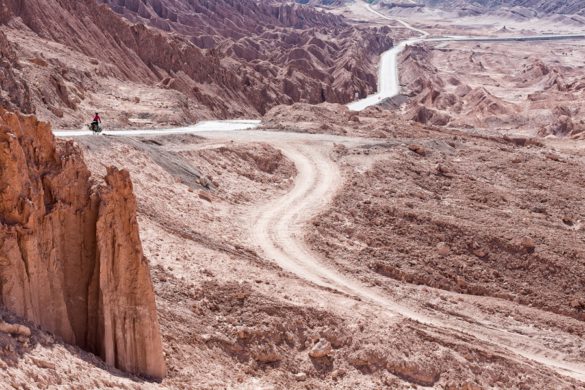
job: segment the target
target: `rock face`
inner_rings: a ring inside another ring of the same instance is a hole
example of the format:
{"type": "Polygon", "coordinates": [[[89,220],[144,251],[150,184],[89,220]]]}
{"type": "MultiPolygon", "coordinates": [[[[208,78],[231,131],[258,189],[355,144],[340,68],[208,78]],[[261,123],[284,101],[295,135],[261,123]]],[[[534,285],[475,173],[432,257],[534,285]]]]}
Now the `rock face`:
{"type": "Polygon", "coordinates": [[[454,77],[446,80],[439,76],[433,62],[434,51],[425,46],[408,46],[402,55],[401,64],[401,81],[406,87],[406,93],[410,98],[405,110],[407,118],[423,124],[431,124],[437,126],[453,125],[458,120],[477,126],[482,126],[486,123],[492,123],[491,119],[511,116],[515,115],[515,107],[510,103],[492,94],[485,88],[480,86],[474,88],[462,83],[454,77]]]}
{"type": "Polygon", "coordinates": [[[585,89],[581,70],[573,66],[569,56],[546,55],[539,51],[533,52],[533,45],[527,43],[516,45],[517,49],[511,52],[505,48],[494,45],[477,46],[473,44],[456,43],[446,49],[425,45],[407,47],[401,55],[400,76],[408,100],[404,107],[404,118],[423,124],[461,128],[478,128],[491,129],[514,128],[531,132],[536,128],[541,136],[550,135],[577,138],[583,138],[585,130],[585,117],[581,109],[585,89]],[[501,61],[497,67],[493,65],[492,59],[498,57],[501,61]],[[484,84],[484,78],[488,76],[495,81],[484,84]],[[502,69],[514,69],[513,72],[499,71],[502,69]]]}
{"type": "Polygon", "coordinates": [[[104,184],[95,185],[78,149],[70,142],[56,145],[48,124],[39,122],[32,116],[19,116],[0,109],[0,303],[11,311],[62,337],[66,341],[98,354],[110,364],[126,371],[161,379],[165,374],[165,365],[152,285],[147,262],[143,255],[136,219],[136,205],[128,172],[109,168],[104,184]]]}
{"type": "Polygon", "coordinates": [[[376,88],[376,69],[379,53],[393,46],[389,28],[358,28],[349,25],[344,18],[330,13],[318,12],[313,8],[271,1],[261,1],[243,0],[236,2],[225,0],[210,2],[202,0],[146,0],[140,3],[122,0],[99,0],[133,22],[142,23],[183,36],[200,49],[212,49],[217,56],[235,61],[236,68],[231,67],[232,73],[244,75],[244,88],[256,110],[262,115],[278,103],[288,104],[301,101],[312,103],[331,102],[345,103],[354,99],[355,92],[364,97],[376,88]]]}

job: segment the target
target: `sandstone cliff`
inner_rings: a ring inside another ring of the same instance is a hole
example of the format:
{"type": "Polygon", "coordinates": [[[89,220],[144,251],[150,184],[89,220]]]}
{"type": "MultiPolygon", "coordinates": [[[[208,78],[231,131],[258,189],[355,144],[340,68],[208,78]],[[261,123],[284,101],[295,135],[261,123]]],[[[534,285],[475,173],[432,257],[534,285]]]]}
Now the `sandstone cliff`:
{"type": "Polygon", "coordinates": [[[48,124],[39,122],[32,116],[19,116],[0,109],[0,304],[15,313],[62,337],[66,342],[78,345],[101,356],[106,362],[123,370],[160,379],[165,375],[165,365],[152,285],[148,265],[143,255],[136,219],[136,205],[128,172],[110,168],[103,184],[94,183],[78,149],[70,142],[56,144],[48,124]]]}

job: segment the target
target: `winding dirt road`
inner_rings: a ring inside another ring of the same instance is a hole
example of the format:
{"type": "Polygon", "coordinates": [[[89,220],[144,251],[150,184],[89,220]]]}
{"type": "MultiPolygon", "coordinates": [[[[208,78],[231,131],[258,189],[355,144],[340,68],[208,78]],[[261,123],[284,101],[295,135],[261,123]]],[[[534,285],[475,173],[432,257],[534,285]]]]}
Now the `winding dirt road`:
{"type": "MultiPolygon", "coordinates": [[[[116,131],[109,134],[123,136],[157,135],[196,132],[205,137],[216,139],[231,140],[237,139],[252,142],[266,142],[280,149],[296,166],[298,173],[292,190],[283,196],[272,200],[251,212],[250,239],[256,243],[265,257],[273,261],[283,269],[315,285],[338,291],[355,298],[355,304],[374,305],[382,314],[398,318],[405,318],[419,322],[433,329],[469,336],[507,352],[508,358],[539,364],[566,376],[585,382],[585,363],[574,361],[549,347],[550,335],[546,330],[533,329],[529,334],[521,334],[505,328],[498,319],[482,318],[472,322],[443,313],[430,311],[425,306],[426,302],[420,301],[406,305],[377,288],[370,287],[325,263],[321,257],[309,249],[304,240],[305,225],[331,202],[344,183],[339,167],[330,157],[334,142],[356,145],[379,141],[332,136],[236,130],[255,127],[257,123],[238,121],[203,125],[199,127],[164,130],[116,131]]],[[[361,109],[399,92],[398,74],[396,70],[391,79],[385,78],[380,80],[381,92],[362,101],[354,103],[351,109],[361,109]]],[[[404,42],[387,55],[381,69],[397,68],[396,59],[398,54],[407,44],[424,40],[426,35],[404,42]]],[[[87,135],[87,131],[79,132],[56,132],[56,135],[66,137],[87,135]]],[[[411,28],[423,35],[424,31],[411,28]]]]}
{"type": "MultiPolygon", "coordinates": [[[[276,263],[284,270],[315,285],[339,292],[351,298],[351,305],[366,305],[375,309],[379,314],[397,319],[409,319],[425,325],[430,331],[445,332],[456,335],[470,336],[505,353],[509,359],[540,364],[565,376],[585,382],[585,364],[550,348],[551,332],[527,324],[529,332],[519,333],[512,328],[507,329],[502,318],[494,317],[477,318],[470,322],[464,306],[459,316],[429,309],[426,301],[408,296],[400,296],[403,292],[391,296],[381,289],[370,287],[326,263],[321,256],[310,249],[305,242],[305,225],[327,207],[344,184],[340,168],[330,157],[335,143],[353,146],[379,143],[380,140],[319,134],[289,133],[251,130],[245,131],[233,131],[229,125],[223,128],[196,131],[199,135],[216,141],[265,142],[281,150],[295,165],[298,173],[293,187],[288,193],[254,209],[249,217],[249,235],[265,258],[276,263]]],[[[501,304],[494,298],[480,298],[454,293],[440,292],[466,298],[470,301],[481,299],[484,303],[491,300],[494,306],[501,304]]],[[[554,334],[561,343],[565,341],[574,342],[574,336],[554,334]]],[[[149,131],[143,134],[139,132],[131,135],[165,135],[164,131],[149,131]]],[[[531,308],[538,315],[552,315],[531,308]]],[[[347,299],[339,301],[347,305],[347,299]]],[[[65,137],[76,134],[66,133],[65,137]]]]}
{"type": "Polygon", "coordinates": [[[366,304],[376,305],[385,314],[403,317],[436,328],[470,336],[509,352],[509,358],[525,359],[545,366],[561,374],[585,382],[585,364],[571,361],[568,357],[551,349],[547,345],[550,334],[545,331],[534,330],[530,335],[520,334],[509,329],[504,329],[497,319],[482,319],[472,323],[453,316],[430,312],[425,307],[425,302],[418,302],[414,305],[404,306],[383,292],[364,284],[326,264],[318,254],[312,252],[304,241],[304,226],[329,204],[344,182],[338,166],[330,157],[334,141],[350,143],[354,145],[377,142],[375,140],[353,139],[341,137],[326,136],[326,139],[307,135],[288,135],[284,141],[281,133],[246,132],[244,136],[251,141],[267,142],[282,150],[285,155],[295,163],[298,172],[293,189],[283,196],[272,200],[253,212],[250,234],[267,258],[272,260],[282,268],[309,282],[344,293],[366,304]]]}
{"type": "MultiPolygon", "coordinates": [[[[335,290],[356,298],[362,299],[388,309],[392,312],[422,322],[429,322],[414,311],[394,303],[353,279],[328,266],[322,262],[319,255],[311,251],[304,242],[304,227],[312,218],[329,205],[343,184],[343,180],[339,168],[329,157],[333,144],[329,142],[299,139],[295,142],[284,142],[263,138],[263,142],[267,142],[280,149],[287,158],[294,162],[298,173],[292,190],[282,197],[273,200],[255,211],[252,217],[251,235],[267,257],[277,263],[281,268],[317,285],[335,290]]],[[[344,141],[355,145],[377,141],[339,137],[339,141],[344,141]]]]}

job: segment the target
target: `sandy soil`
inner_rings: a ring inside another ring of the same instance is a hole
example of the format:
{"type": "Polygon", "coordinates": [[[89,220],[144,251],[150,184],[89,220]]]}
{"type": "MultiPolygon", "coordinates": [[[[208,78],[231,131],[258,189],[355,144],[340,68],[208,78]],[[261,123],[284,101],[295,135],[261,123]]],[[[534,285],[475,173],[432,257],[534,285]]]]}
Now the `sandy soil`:
{"type": "MultiPolygon", "coordinates": [[[[370,246],[360,238],[341,241],[328,231],[345,232],[353,218],[363,215],[361,198],[383,190],[369,173],[392,154],[419,156],[405,147],[406,138],[367,139],[332,135],[252,131],[206,134],[206,139],[192,135],[136,138],[89,137],[79,139],[93,173],[104,173],[104,163],[126,166],[131,172],[139,205],[139,217],[145,252],[151,263],[170,377],[160,384],[137,382],[136,378],[120,378],[117,372],[85,367],[86,380],[98,387],[108,382],[112,387],[281,389],[310,387],[343,389],[408,388],[423,386],[435,388],[472,389],[493,386],[509,388],[575,388],[585,372],[579,340],[584,330],[580,321],[511,301],[416,285],[409,280],[391,279],[371,270],[354,249],[370,246]],[[355,200],[339,209],[340,199],[350,195],[355,200]],[[358,178],[368,178],[373,186],[363,187],[358,178]],[[338,244],[346,248],[337,253],[338,244]]],[[[33,386],[57,383],[51,367],[42,369],[28,365],[28,351],[12,370],[51,373],[32,381],[33,386]]],[[[49,362],[58,358],[74,366],[80,352],[43,347],[42,354],[49,362]]],[[[470,155],[476,154],[473,141],[497,148],[498,142],[475,139],[469,140],[470,155]]],[[[425,146],[434,156],[446,147],[438,140],[425,146]]],[[[424,131],[409,137],[452,137],[424,131]]],[[[375,218],[369,236],[376,237],[375,218]]],[[[66,372],[60,379],[68,381],[66,372]]]]}
{"type": "MultiPolygon", "coordinates": [[[[583,266],[584,258],[581,194],[585,157],[579,140],[513,138],[408,122],[399,112],[376,107],[357,114],[340,105],[276,107],[267,114],[266,127],[280,130],[135,137],[90,136],[77,139],[94,175],[103,175],[107,164],[130,170],[139,206],[139,219],[144,250],[151,265],[169,374],[162,383],[148,382],[111,369],[92,356],[34,329],[30,339],[0,334],[1,382],[16,388],[54,388],[64,384],[86,388],[253,389],[409,389],[418,387],[455,390],[504,389],[579,389],[585,381],[583,266]]],[[[495,60],[486,53],[482,60],[491,69],[498,93],[511,94],[512,82],[504,77],[504,68],[512,63],[501,50],[495,60]]],[[[467,55],[464,48],[443,47],[436,76],[467,55]]],[[[484,79],[461,65],[470,85],[484,79]]],[[[383,108],[396,108],[400,101],[386,102],[383,108]]],[[[23,322],[2,312],[8,322],[23,322]]],[[[576,67],[576,54],[566,58],[576,67]]],[[[423,57],[425,66],[436,57],[423,57]]]]}

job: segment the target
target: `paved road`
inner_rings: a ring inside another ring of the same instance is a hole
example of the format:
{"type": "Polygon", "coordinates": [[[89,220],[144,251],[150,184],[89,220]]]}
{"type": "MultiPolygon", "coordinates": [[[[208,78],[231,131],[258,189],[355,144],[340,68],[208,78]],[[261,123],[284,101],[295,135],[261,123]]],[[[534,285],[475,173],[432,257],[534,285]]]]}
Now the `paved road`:
{"type": "Polygon", "coordinates": [[[371,106],[379,104],[384,100],[399,95],[401,89],[399,77],[398,55],[409,45],[413,45],[424,42],[507,42],[530,41],[563,40],[585,39],[585,34],[538,35],[528,36],[508,36],[504,37],[498,36],[480,36],[476,37],[468,36],[453,36],[431,37],[428,32],[414,27],[402,20],[397,18],[387,16],[375,10],[369,4],[365,4],[367,10],[378,17],[397,22],[401,24],[405,27],[419,34],[419,36],[399,43],[398,45],[383,53],[379,64],[378,85],[378,92],[363,99],[347,104],[349,109],[355,111],[361,111],[371,106]]]}
{"type": "MultiPolygon", "coordinates": [[[[102,134],[113,136],[145,136],[158,135],[185,134],[220,131],[230,131],[254,129],[260,125],[260,120],[219,120],[215,121],[206,121],[198,123],[192,126],[161,129],[146,129],[124,130],[105,130],[102,134]]],[[[89,136],[94,134],[89,130],[56,130],[52,132],[58,137],[63,137],[67,138],[72,137],[89,136]]]]}

